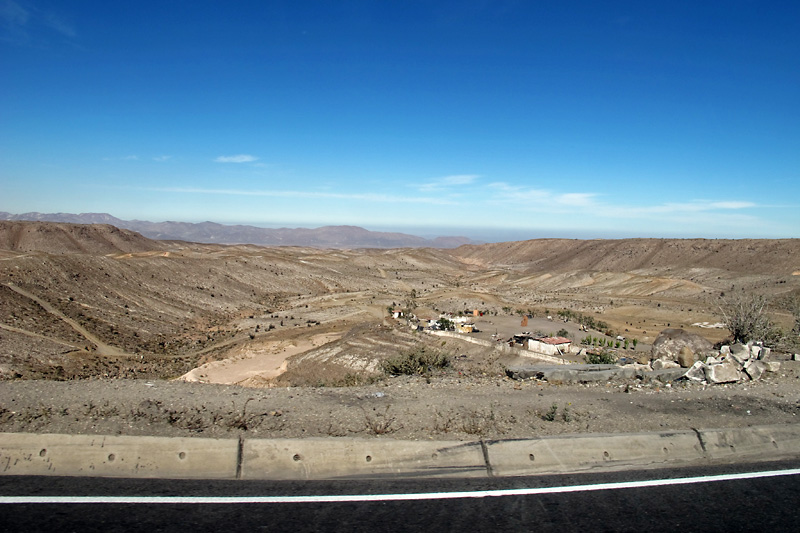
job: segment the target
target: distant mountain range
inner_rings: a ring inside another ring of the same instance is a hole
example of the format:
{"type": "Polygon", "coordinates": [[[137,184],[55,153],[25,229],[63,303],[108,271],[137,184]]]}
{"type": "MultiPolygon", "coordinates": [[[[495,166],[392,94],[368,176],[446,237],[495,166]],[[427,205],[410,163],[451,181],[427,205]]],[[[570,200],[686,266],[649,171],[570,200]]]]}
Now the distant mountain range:
{"type": "Polygon", "coordinates": [[[246,225],[225,225],[212,222],[192,223],[167,221],[162,223],[136,220],[123,220],[106,213],[44,213],[32,212],[20,214],[0,212],[0,220],[56,222],[82,224],[107,224],[137,232],[148,238],[162,240],[178,240],[202,243],[233,244],[250,244],[266,246],[303,246],[323,248],[416,248],[420,247],[453,248],[466,244],[480,244],[468,238],[458,236],[429,239],[409,234],[371,231],[355,226],[326,226],[312,229],[302,228],[263,228],[246,225]]]}

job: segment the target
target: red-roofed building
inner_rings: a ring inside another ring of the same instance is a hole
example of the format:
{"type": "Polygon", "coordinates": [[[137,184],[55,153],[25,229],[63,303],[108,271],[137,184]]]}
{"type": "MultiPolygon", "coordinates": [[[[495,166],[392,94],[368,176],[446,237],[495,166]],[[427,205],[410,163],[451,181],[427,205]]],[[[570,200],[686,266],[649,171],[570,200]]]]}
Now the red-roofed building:
{"type": "Polygon", "coordinates": [[[571,339],[563,337],[540,337],[542,338],[529,339],[528,346],[529,350],[550,355],[563,355],[569,352],[571,347],[571,339]]]}

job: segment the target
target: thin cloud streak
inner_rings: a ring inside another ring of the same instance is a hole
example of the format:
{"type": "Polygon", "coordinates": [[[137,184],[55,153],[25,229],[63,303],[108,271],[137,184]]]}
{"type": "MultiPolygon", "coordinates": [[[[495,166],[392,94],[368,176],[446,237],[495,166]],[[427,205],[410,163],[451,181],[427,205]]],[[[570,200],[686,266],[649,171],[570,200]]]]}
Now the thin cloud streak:
{"type": "Polygon", "coordinates": [[[445,199],[425,197],[407,197],[369,193],[350,194],[342,193],[332,193],[308,191],[268,191],[248,190],[166,187],[168,188],[149,188],[144,190],[159,192],[190,194],[228,195],[239,196],[266,197],[289,198],[322,199],[354,200],[387,203],[419,203],[439,205],[451,205],[455,203],[445,199]]]}
{"type": "Polygon", "coordinates": [[[221,163],[245,163],[257,161],[260,158],[247,154],[237,154],[239,155],[227,156],[220,156],[214,159],[214,162],[221,163]]]}
{"type": "Polygon", "coordinates": [[[733,211],[758,208],[758,204],[748,201],[727,200],[723,201],[693,200],[681,203],[667,203],[648,206],[627,206],[620,204],[608,204],[596,200],[602,195],[597,193],[587,192],[573,192],[559,193],[546,190],[510,185],[504,182],[495,182],[488,185],[489,190],[495,192],[491,197],[492,203],[524,204],[535,210],[547,211],[552,205],[561,206],[592,207],[604,210],[593,214],[600,216],[612,214],[618,214],[630,216],[653,214],[692,213],[722,211],[733,211]]]}
{"type": "Polygon", "coordinates": [[[42,32],[37,30],[37,26],[45,28],[73,40],[77,35],[75,27],[54,11],[49,9],[43,9],[28,3],[20,3],[13,0],[0,0],[0,40],[21,46],[36,44],[41,44],[42,39],[46,40],[49,31],[42,32]]]}
{"type": "Polygon", "coordinates": [[[422,192],[440,191],[443,190],[456,188],[459,186],[463,186],[472,184],[481,176],[474,174],[461,174],[457,175],[450,175],[435,179],[427,183],[422,184],[418,186],[418,190],[422,192]]]}

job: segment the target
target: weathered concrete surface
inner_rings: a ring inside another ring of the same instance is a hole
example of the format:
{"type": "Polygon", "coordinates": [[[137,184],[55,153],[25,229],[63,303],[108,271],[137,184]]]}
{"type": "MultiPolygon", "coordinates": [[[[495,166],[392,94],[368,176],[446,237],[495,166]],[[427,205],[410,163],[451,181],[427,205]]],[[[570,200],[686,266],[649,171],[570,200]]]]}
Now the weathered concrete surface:
{"type": "Polygon", "coordinates": [[[702,430],[698,432],[703,444],[705,452],[710,459],[734,459],[738,457],[759,457],[766,461],[800,454],[800,425],[785,425],[759,426],[748,428],[738,428],[702,430]]]}
{"type": "Polygon", "coordinates": [[[609,470],[697,461],[703,459],[703,449],[694,431],[680,431],[675,432],[636,434],[603,434],[548,437],[537,439],[491,441],[487,443],[489,461],[494,475],[503,476],[574,472],[599,469],[609,470]]]}
{"type": "Polygon", "coordinates": [[[607,381],[612,379],[643,378],[646,372],[642,369],[631,366],[619,366],[611,364],[586,364],[582,365],[565,365],[553,366],[531,365],[519,365],[509,366],[506,370],[507,375],[514,379],[528,379],[532,378],[550,381],[575,382],[588,382],[607,381]]]}
{"type": "Polygon", "coordinates": [[[378,439],[291,439],[247,440],[244,445],[242,479],[331,479],[386,476],[403,474],[412,477],[485,477],[487,473],[482,447],[479,442],[437,442],[397,441],[378,439]]]}
{"type": "Polygon", "coordinates": [[[238,439],[220,439],[108,436],[2,433],[0,437],[0,471],[7,475],[45,475],[111,477],[230,479],[236,477],[238,449],[238,439]]]}
{"type": "Polygon", "coordinates": [[[740,461],[765,461],[800,456],[800,424],[743,428],[694,430],[654,433],[569,435],[529,439],[462,442],[441,442],[397,441],[386,439],[288,439],[238,440],[36,434],[0,434],[0,475],[44,475],[141,478],[258,479],[293,480],[398,477],[486,477],[643,468],[673,465],[740,461]]]}

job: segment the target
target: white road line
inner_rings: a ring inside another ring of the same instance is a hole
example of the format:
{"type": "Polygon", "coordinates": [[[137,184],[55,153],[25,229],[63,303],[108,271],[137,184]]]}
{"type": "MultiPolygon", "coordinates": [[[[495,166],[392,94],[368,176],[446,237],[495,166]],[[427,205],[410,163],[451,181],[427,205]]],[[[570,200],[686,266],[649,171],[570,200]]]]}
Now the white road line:
{"type": "Polygon", "coordinates": [[[788,469],[769,471],[668,479],[606,483],[586,485],[456,492],[360,495],[332,495],[225,497],[162,496],[158,497],[141,496],[0,496],[0,504],[242,504],[309,503],[372,502],[426,500],[517,496],[626,489],[716,482],[796,475],[800,474],[800,469],[788,469]]]}

